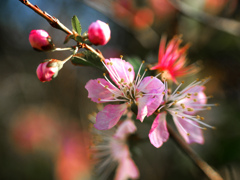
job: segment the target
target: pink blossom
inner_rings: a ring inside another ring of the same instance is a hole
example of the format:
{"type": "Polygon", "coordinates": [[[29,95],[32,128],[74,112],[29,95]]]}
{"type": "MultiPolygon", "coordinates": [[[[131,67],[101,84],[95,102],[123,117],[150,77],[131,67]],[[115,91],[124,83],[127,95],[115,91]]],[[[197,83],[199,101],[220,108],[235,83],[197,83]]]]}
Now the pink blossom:
{"type": "MultiPolygon", "coordinates": [[[[159,109],[164,108],[173,118],[173,120],[179,132],[186,142],[190,144],[195,143],[204,144],[204,138],[201,130],[206,128],[204,127],[215,128],[201,121],[205,118],[195,114],[200,111],[207,110],[211,109],[211,106],[216,106],[213,104],[207,104],[207,97],[204,92],[205,87],[203,85],[210,79],[206,79],[201,81],[197,80],[190,84],[182,90],[178,91],[179,87],[183,84],[180,84],[172,94],[168,95],[166,91],[165,95],[164,102],[159,109]]],[[[158,114],[154,121],[149,134],[150,141],[155,147],[159,148],[163,143],[163,142],[167,141],[169,135],[166,124],[166,113],[165,111],[159,114],[158,114]]],[[[167,84],[166,82],[166,90],[167,88],[167,84]]]]}
{"type": "Polygon", "coordinates": [[[44,82],[52,80],[52,77],[57,73],[59,69],[58,65],[57,60],[52,60],[50,61],[41,63],[37,68],[36,72],[37,74],[37,76],[41,82],[44,82]]]}
{"type": "Polygon", "coordinates": [[[88,31],[88,35],[89,41],[95,45],[103,45],[108,44],[106,43],[110,40],[110,36],[111,32],[108,24],[105,23],[99,20],[96,20],[98,21],[92,23],[89,27],[88,31]]]}
{"type": "Polygon", "coordinates": [[[112,133],[108,131],[109,133],[108,135],[107,132],[102,133],[102,131],[98,131],[102,136],[99,137],[105,140],[98,144],[93,148],[97,150],[98,151],[94,153],[97,158],[98,156],[99,163],[100,161],[99,165],[96,170],[99,170],[96,172],[101,172],[102,176],[106,175],[105,176],[105,177],[101,179],[107,179],[106,177],[109,173],[110,175],[109,167],[110,167],[114,168],[116,164],[117,166],[116,173],[114,179],[115,180],[120,180],[135,179],[139,178],[139,171],[136,165],[133,160],[132,160],[130,151],[127,142],[129,135],[134,134],[137,129],[133,121],[129,119],[127,119],[121,124],[119,126],[115,133],[112,133]]]}
{"type": "Polygon", "coordinates": [[[186,54],[187,50],[189,47],[189,45],[185,45],[184,47],[180,48],[181,41],[182,41],[180,36],[174,36],[172,40],[168,43],[167,47],[165,48],[166,41],[166,37],[164,35],[161,40],[159,48],[158,63],[150,69],[153,70],[163,71],[163,72],[162,76],[166,78],[167,79],[171,80],[176,83],[178,83],[177,82],[176,78],[198,72],[198,68],[196,66],[192,65],[187,66],[187,61],[186,54]]]}
{"type": "Polygon", "coordinates": [[[124,113],[131,104],[134,103],[137,105],[138,109],[137,119],[139,119],[142,123],[145,117],[145,116],[149,116],[154,113],[161,103],[162,101],[164,88],[165,88],[163,84],[158,78],[150,76],[144,78],[144,74],[142,75],[139,74],[142,64],[135,79],[134,80],[135,74],[132,65],[124,60],[117,58],[109,58],[111,59],[106,59],[103,63],[109,73],[110,78],[114,83],[109,80],[105,74],[104,75],[105,79],[99,78],[95,80],[91,80],[87,83],[85,87],[88,91],[88,97],[93,101],[98,103],[111,102],[119,102],[122,104],[109,104],[101,111],[97,115],[95,127],[100,130],[104,130],[109,129],[116,125],[119,120],[124,113]]]}
{"type": "Polygon", "coordinates": [[[29,35],[29,41],[32,47],[37,50],[41,51],[46,50],[50,50],[54,49],[54,45],[51,41],[51,38],[48,33],[44,30],[38,29],[40,30],[32,30],[29,35]]]}

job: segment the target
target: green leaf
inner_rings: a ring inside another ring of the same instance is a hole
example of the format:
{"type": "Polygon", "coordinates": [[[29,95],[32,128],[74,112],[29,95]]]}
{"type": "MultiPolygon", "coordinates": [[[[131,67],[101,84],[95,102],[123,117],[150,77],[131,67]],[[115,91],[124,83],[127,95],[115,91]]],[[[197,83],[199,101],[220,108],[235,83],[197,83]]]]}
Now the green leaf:
{"type": "Polygon", "coordinates": [[[74,15],[72,18],[71,23],[72,21],[72,27],[74,31],[76,31],[80,36],[81,34],[82,29],[81,26],[80,22],[77,17],[77,16],[74,15]]]}
{"type": "Polygon", "coordinates": [[[64,44],[66,44],[70,39],[74,39],[74,35],[70,34],[68,34],[65,39],[64,44]]]}
{"type": "Polygon", "coordinates": [[[105,69],[102,63],[100,58],[97,55],[90,51],[82,51],[82,52],[75,55],[71,58],[71,62],[75,65],[86,66],[91,66],[96,67],[104,71],[105,71],[105,69]]]}
{"type": "Polygon", "coordinates": [[[82,37],[81,36],[77,36],[75,39],[77,42],[84,43],[84,41],[82,37]]]}

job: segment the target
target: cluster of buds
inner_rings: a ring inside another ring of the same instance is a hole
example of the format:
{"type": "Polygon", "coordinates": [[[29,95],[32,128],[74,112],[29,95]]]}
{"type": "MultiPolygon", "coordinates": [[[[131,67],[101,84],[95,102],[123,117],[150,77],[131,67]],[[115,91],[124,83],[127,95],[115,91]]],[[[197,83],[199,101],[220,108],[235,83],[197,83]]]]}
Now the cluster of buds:
{"type": "MultiPolygon", "coordinates": [[[[40,51],[49,51],[70,50],[74,50],[73,55],[76,54],[77,51],[79,47],[82,47],[82,45],[77,46],[77,49],[76,47],[70,48],[55,48],[55,44],[53,44],[52,40],[48,33],[44,30],[41,29],[37,30],[32,30],[29,35],[29,41],[31,45],[35,50],[40,51]]],[[[86,37],[92,44],[97,45],[103,45],[107,44],[110,39],[110,36],[111,32],[108,24],[105,23],[99,20],[96,20],[98,21],[92,23],[89,27],[87,35],[84,35],[84,38],[81,38],[86,40],[86,37]]],[[[57,76],[58,72],[63,66],[63,65],[66,61],[70,60],[72,56],[71,56],[65,60],[62,61],[54,59],[46,60],[38,66],[36,73],[37,73],[37,76],[41,82],[44,82],[49,81],[53,78],[57,76]]],[[[78,33],[77,36],[81,36],[78,33]]],[[[76,32],[73,33],[76,35],[76,32]]]]}

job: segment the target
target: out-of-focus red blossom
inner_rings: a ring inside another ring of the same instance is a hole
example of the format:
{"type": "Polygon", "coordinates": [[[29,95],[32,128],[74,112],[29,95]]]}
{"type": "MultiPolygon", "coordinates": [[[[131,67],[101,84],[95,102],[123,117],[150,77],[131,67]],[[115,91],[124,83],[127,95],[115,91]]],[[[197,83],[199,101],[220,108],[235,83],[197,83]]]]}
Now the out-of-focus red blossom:
{"type": "Polygon", "coordinates": [[[50,144],[53,149],[58,145],[57,141],[59,138],[59,125],[56,120],[52,118],[47,114],[39,111],[39,109],[31,108],[29,109],[24,110],[26,111],[20,113],[20,115],[16,116],[16,119],[14,119],[12,128],[11,129],[11,135],[13,139],[14,144],[16,145],[17,149],[23,151],[23,152],[27,152],[35,150],[43,150],[50,151],[49,146],[50,144]],[[54,143],[51,142],[54,141],[54,143]]]}
{"type": "Polygon", "coordinates": [[[149,26],[151,26],[154,20],[154,15],[151,9],[147,8],[144,8],[137,10],[135,14],[134,13],[133,22],[133,26],[138,29],[143,29],[149,26]]]}
{"type": "Polygon", "coordinates": [[[51,81],[53,76],[57,73],[58,73],[59,70],[58,63],[60,61],[53,59],[47,62],[40,63],[38,67],[37,68],[36,72],[38,79],[42,82],[51,81]]]}
{"type": "Polygon", "coordinates": [[[38,30],[32,30],[29,35],[29,41],[32,47],[37,50],[42,51],[46,50],[50,50],[54,49],[54,44],[52,42],[51,38],[47,32],[44,30],[40,29],[38,30]]]}
{"type": "Polygon", "coordinates": [[[170,4],[168,0],[150,0],[150,3],[152,8],[154,12],[154,13],[158,19],[165,19],[169,16],[173,15],[176,11],[176,9],[170,4]]]}
{"type": "Polygon", "coordinates": [[[186,65],[187,61],[186,56],[186,52],[189,47],[189,44],[188,44],[181,48],[179,47],[182,41],[180,36],[174,36],[171,41],[167,44],[167,48],[166,45],[166,36],[163,36],[161,40],[159,48],[158,63],[150,69],[153,70],[157,70],[164,73],[162,73],[162,77],[165,77],[166,79],[171,80],[176,83],[178,83],[177,82],[176,78],[195,73],[199,70],[194,64],[188,66],[186,65]]]}
{"type": "Polygon", "coordinates": [[[98,21],[94,22],[89,26],[88,31],[88,35],[89,41],[95,45],[103,45],[107,44],[107,43],[110,39],[111,32],[108,24],[106,24],[106,23],[99,20],[96,20],[98,21]]]}
{"type": "Polygon", "coordinates": [[[113,1],[112,4],[113,10],[114,8],[114,13],[116,17],[121,19],[124,18],[129,18],[129,17],[131,14],[133,10],[133,1],[125,0],[116,0],[118,1],[113,1]]]}
{"type": "Polygon", "coordinates": [[[216,15],[222,12],[225,7],[226,9],[226,5],[227,7],[226,11],[230,14],[237,8],[237,6],[238,0],[205,0],[204,9],[206,12],[216,15]]]}
{"type": "Polygon", "coordinates": [[[62,141],[62,142],[59,153],[57,155],[56,164],[55,168],[57,179],[62,180],[74,180],[78,179],[81,180],[90,179],[90,162],[89,157],[87,151],[87,147],[90,145],[86,144],[89,142],[86,137],[90,136],[86,133],[80,133],[80,131],[76,132],[72,132],[64,135],[62,141]]]}

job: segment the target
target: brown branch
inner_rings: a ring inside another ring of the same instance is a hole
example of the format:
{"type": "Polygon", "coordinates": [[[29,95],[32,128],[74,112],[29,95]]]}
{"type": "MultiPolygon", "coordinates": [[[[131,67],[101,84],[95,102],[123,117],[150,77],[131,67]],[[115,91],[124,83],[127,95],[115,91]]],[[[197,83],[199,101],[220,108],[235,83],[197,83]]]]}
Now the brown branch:
{"type": "Polygon", "coordinates": [[[176,143],[184,153],[186,153],[202,172],[211,180],[223,180],[223,178],[209,165],[202,159],[198,156],[196,152],[195,152],[177,135],[169,125],[167,125],[167,127],[171,137],[176,143]]]}
{"type": "MultiPolygon", "coordinates": [[[[67,34],[72,34],[74,33],[70,30],[64,25],[56,18],[48,14],[47,12],[43,11],[36,5],[31,4],[28,0],[18,0],[28,7],[34,11],[42,17],[47,20],[52,27],[63,31],[67,34]]],[[[102,54],[97,52],[96,50],[89,46],[90,45],[84,44],[83,46],[81,45],[83,44],[79,43],[81,47],[85,47],[84,48],[91,51],[101,58],[101,59],[105,59],[102,54]]]]}

